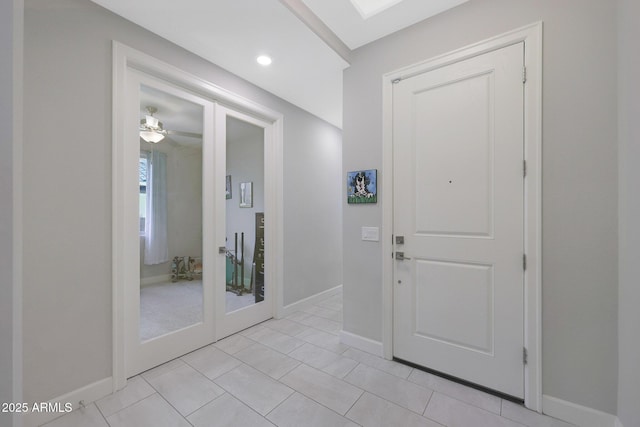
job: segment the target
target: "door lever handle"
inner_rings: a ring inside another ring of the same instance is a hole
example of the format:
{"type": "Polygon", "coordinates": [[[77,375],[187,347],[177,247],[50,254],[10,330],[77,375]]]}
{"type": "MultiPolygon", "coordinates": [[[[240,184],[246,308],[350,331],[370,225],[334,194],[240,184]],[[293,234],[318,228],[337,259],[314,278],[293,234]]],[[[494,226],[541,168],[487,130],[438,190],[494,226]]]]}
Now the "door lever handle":
{"type": "Polygon", "coordinates": [[[411,258],[407,257],[405,257],[404,252],[396,251],[395,254],[395,260],[401,261],[406,260],[411,260],[411,258]]]}

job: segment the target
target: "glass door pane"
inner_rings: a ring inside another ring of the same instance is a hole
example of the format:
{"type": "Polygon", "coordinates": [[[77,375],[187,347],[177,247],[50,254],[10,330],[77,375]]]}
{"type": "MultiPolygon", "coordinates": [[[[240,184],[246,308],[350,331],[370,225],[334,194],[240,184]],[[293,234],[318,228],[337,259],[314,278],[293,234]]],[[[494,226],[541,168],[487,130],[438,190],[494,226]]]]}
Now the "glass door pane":
{"type": "Polygon", "coordinates": [[[140,310],[139,333],[141,343],[203,322],[203,178],[203,106],[143,84],[140,88],[140,148],[139,171],[140,261],[140,310]]]}
{"type": "Polygon", "coordinates": [[[226,243],[225,312],[228,313],[248,307],[264,300],[264,263],[265,259],[264,218],[265,207],[264,140],[264,128],[255,125],[231,116],[226,116],[226,243]]]}

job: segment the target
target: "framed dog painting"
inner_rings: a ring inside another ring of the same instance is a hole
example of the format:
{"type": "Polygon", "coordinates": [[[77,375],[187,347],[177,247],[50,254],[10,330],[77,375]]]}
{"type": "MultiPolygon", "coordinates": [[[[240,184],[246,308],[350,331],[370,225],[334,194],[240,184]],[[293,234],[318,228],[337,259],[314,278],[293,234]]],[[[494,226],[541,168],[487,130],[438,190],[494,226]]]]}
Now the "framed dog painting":
{"type": "Polygon", "coordinates": [[[373,169],[371,170],[367,170],[348,172],[347,175],[347,202],[350,204],[362,204],[377,203],[377,170],[373,169]]]}

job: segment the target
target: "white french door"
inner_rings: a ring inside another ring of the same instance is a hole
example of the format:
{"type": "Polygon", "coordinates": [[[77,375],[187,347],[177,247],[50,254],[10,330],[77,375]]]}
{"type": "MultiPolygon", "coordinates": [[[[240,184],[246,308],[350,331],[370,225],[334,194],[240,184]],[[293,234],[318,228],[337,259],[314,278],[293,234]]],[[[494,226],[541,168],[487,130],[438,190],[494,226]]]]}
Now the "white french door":
{"type": "Polygon", "coordinates": [[[123,151],[122,156],[124,219],[123,247],[125,252],[124,274],[125,374],[130,377],[215,341],[214,283],[224,280],[219,266],[216,243],[225,238],[218,234],[220,218],[216,213],[220,190],[224,193],[224,180],[220,183],[214,166],[223,153],[223,147],[215,142],[214,127],[215,106],[213,102],[161,80],[131,69],[127,74],[127,92],[123,151]],[[154,119],[161,121],[163,137],[159,142],[147,142],[140,136],[141,122],[152,123],[154,119]]]}
{"type": "Polygon", "coordinates": [[[523,178],[524,136],[523,43],[519,43],[402,80],[393,86],[394,236],[394,299],[393,356],[520,398],[524,398],[524,277],[523,264],[524,242],[524,183],[523,178]]]}
{"type": "Polygon", "coordinates": [[[216,180],[228,185],[227,192],[217,193],[218,200],[216,214],[217,220],[217,235],[226,236],[226,241],[218,247],[217,271],[225,271],[225,278],[216,282],[215,292],[216,300],[216,337],[220,339],[273,317],[275,297],[273,276],[275,251],[274,219],[276,206],[275,190],[277,173],[273,159],[275,153],[273,123],[263,120],[217,104],[215,123],[216,139],[219,143],[220,154],[216,159],[216,180]]]}
{"type": "Polygon", "coordinates": [[[283,176],[282,114],[233,93],[122,44],[114,42],[113,170],[113,357],[114,391],[124,387],[128,378],[271,317],[282,304],[283,200],[283,176]],[[231,245],[229,234],[244,233],[245,244],[239,239],[240,251],[231,245]],[[250,171],[248,159],[259,151],[257,171],[250,171]],[[254,149],[243,152],[248,145],[236,143],[250,134],[254,149]],[[227,279],[230,271],[239,277],[230,283],[227,279]],[[229,298],[228,289],[237,293],[240,298],[229,298]],[[234,195],[226,198],[228,181],[234,195]],[[252,222],[240,224],[238,220],[247,216],[252,222]],[[229,268],[230,254],[236,262],[229,268]]]}
{"type": "Polygon", "coordinates": [[[270,225],[274,210],[275,167],[270,159],[274,152],[273,124],[220,105],[163,81],[136,71],[130,71],[128,83],[126,161],[124,167],[126,186],[127,269],[125,291],[125,368],[127,378],[273,317],[274,305],[273,279],[274,229],[270,225]],[[149,200],[165,198],[164,208],[166,241],[165,258],[148,261],[153,231],[141,224],[153,222],[157,205],[149,200]],[[167,134],[160,142],[150,144],[139,137],[140,122],[149,114],[148,107],[152,107],[167,134]],[[152,171],[159,169],[152,160],[163,159],[164,183],[152,171]],[[257,163],[247,170],[250,156],[257,163]],[[164,193],[161,198],[155,192],[160,185],[164,193]],[[232,193],[227,197],[228,175],[232,193]],[[232,174],[228,163],[237,165],[232,174]]]}

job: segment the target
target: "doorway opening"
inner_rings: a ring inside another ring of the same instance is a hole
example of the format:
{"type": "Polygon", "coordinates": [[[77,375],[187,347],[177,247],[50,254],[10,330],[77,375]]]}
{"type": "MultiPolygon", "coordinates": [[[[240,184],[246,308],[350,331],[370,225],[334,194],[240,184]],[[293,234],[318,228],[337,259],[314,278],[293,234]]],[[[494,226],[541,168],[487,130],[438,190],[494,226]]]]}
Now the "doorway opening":
{"type": "Polygon", "coordinates": [[[114,42],[113,173],[113,352],[114,392],[126,386],[126,378],[216,341],[231,333],[272,317],[282,309],[281,269],[282,237],[282,115],[124,45],[114,42]],[[260,135],[262,165],[256,177],[249,176],[235,183],[243,185],[233,192],[242,199],[243,208],[253,216],[260,212],[267,221],[262,240],[255,238],[255,229],[239,230],[239,245],[245,232],[247,242],[239,249],[232,250],[238,267],[231,270],[238,280],[227,283],[227,251],[231,253],[225,225],[227,204],[240,199],[227,198],[227,121],[233,139],[233,120],[239,120],[257,128],[256,135],[260,135]],[[256,240],[265,246],[261,254],[269,254],[260,265],[263,283],[271,285],[264,288],[256,283],[257,268],[253,269],[256,240]],[[240,296],[251,295],[252,303],[240,307],[226,301],[225,295],[228,285],[240,296]],[[261,289],[260,301],[256,301],[254,289],[261,289]]]}

